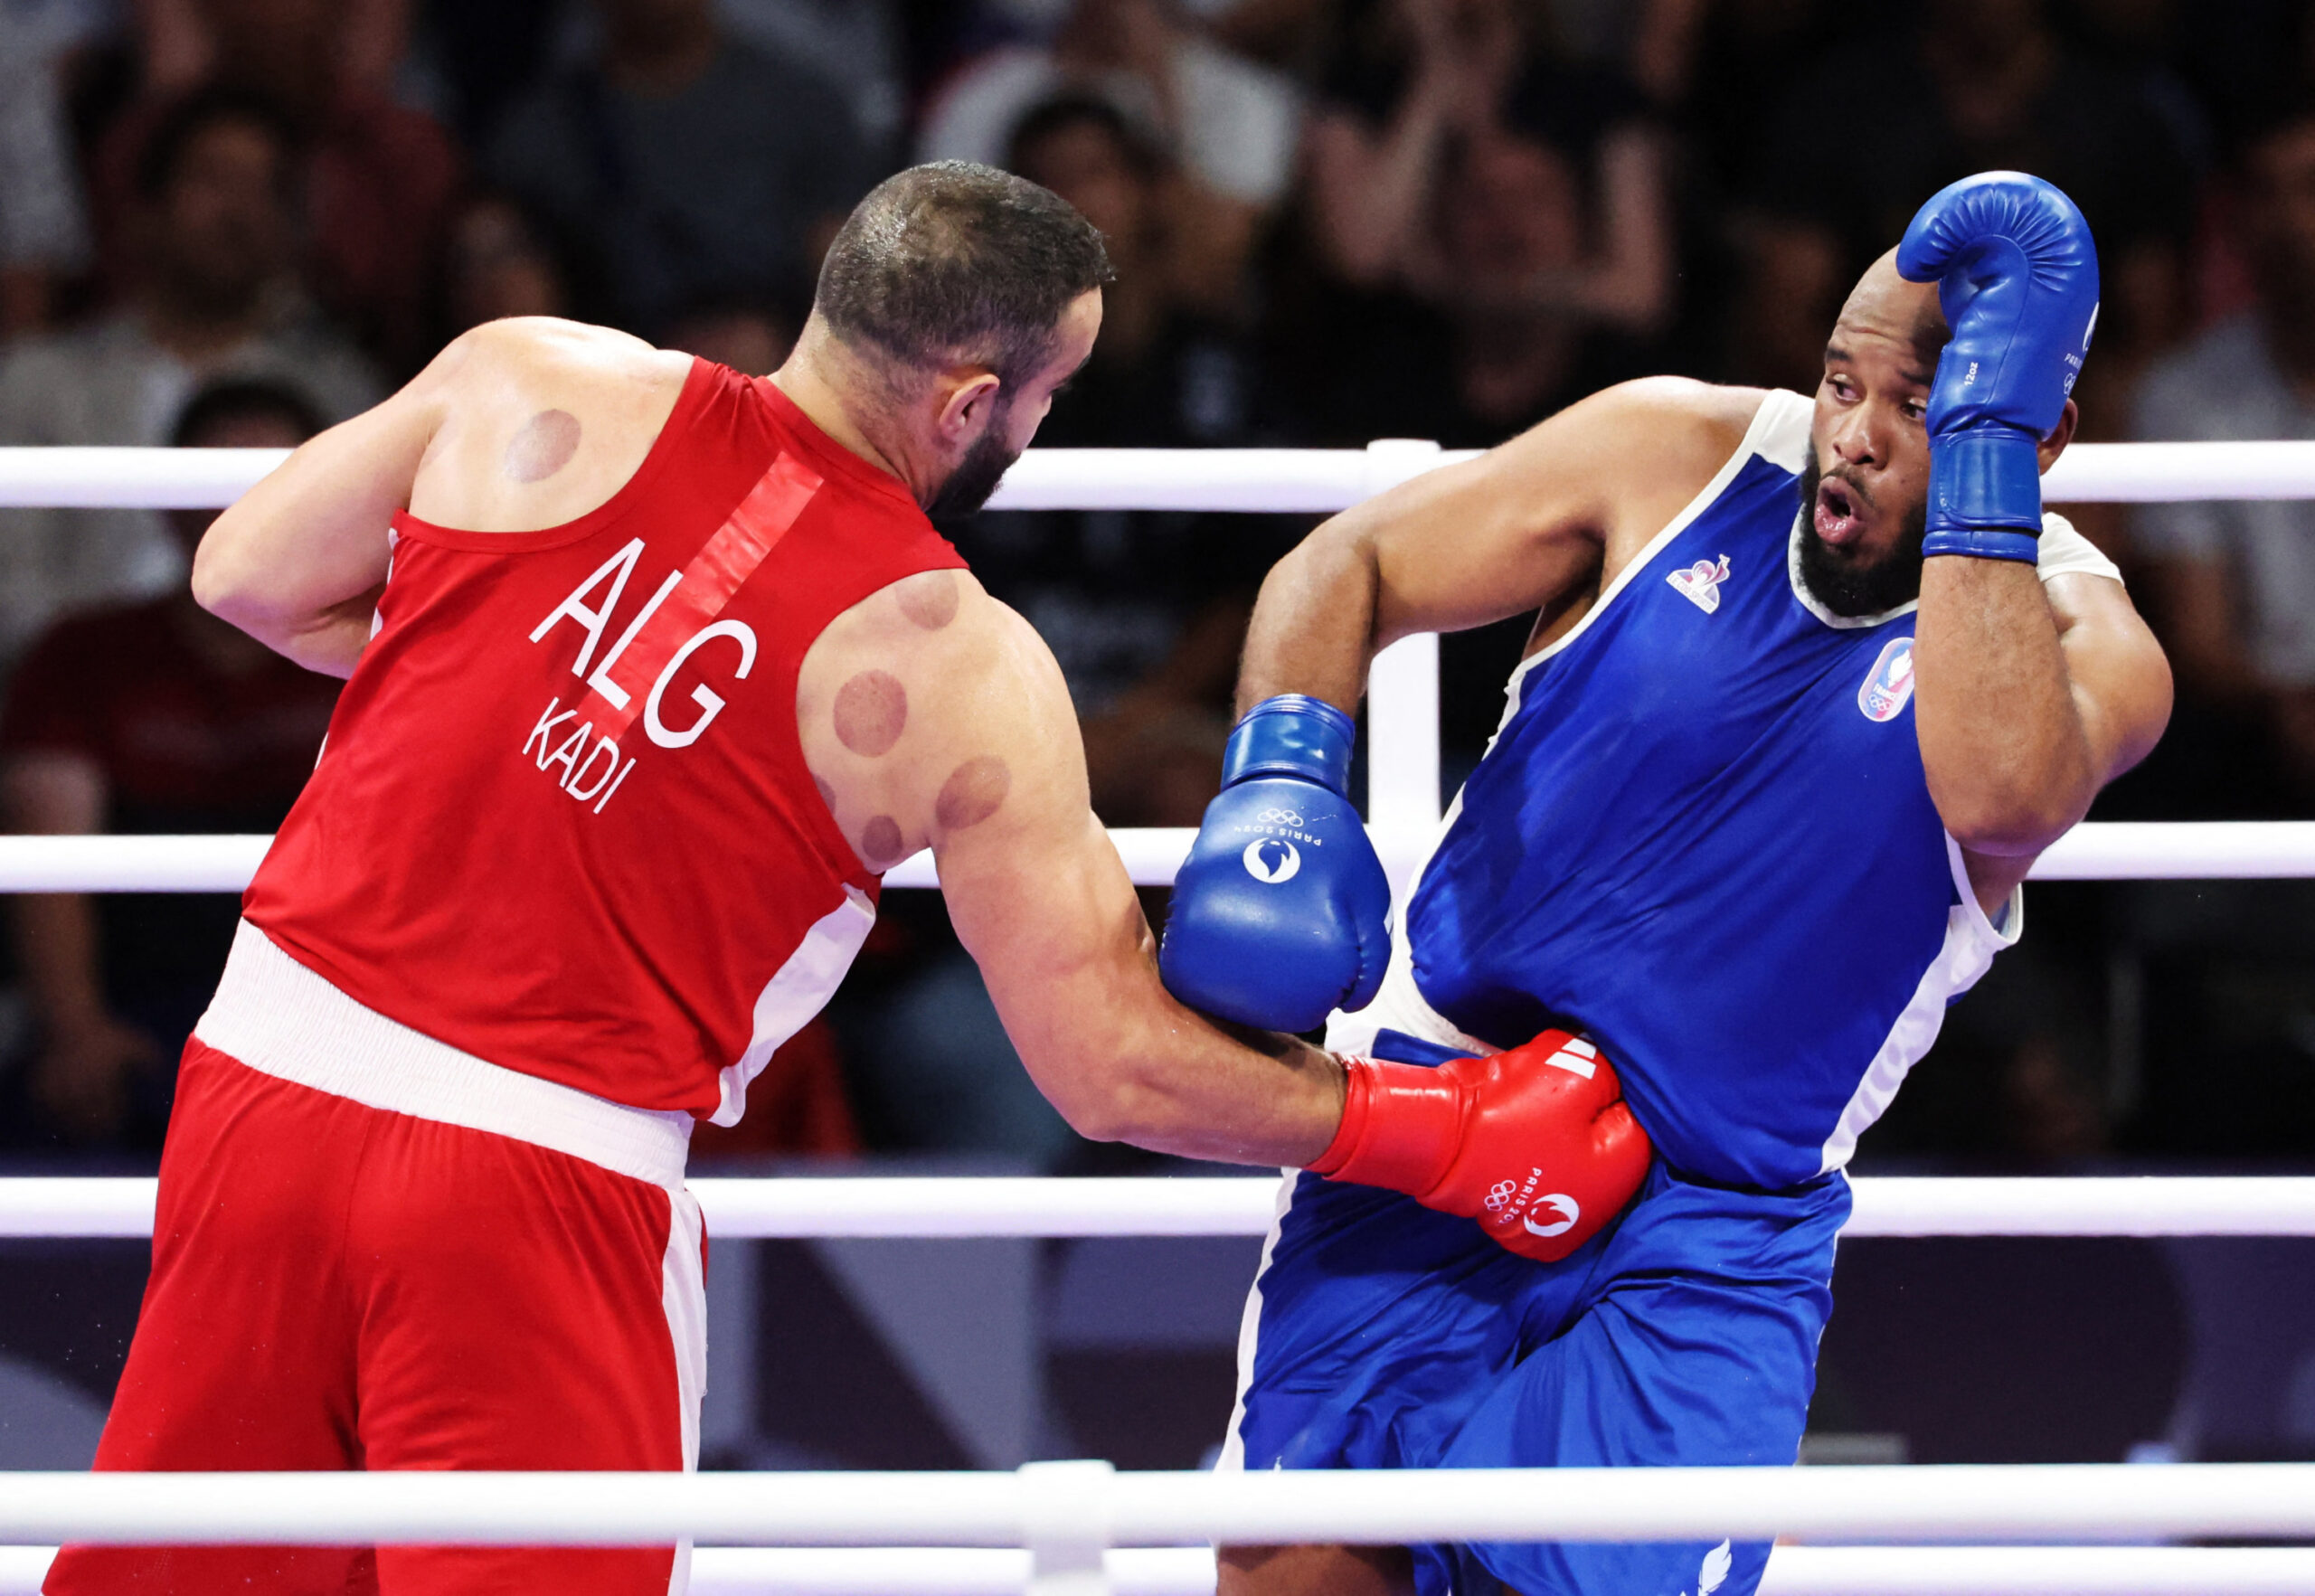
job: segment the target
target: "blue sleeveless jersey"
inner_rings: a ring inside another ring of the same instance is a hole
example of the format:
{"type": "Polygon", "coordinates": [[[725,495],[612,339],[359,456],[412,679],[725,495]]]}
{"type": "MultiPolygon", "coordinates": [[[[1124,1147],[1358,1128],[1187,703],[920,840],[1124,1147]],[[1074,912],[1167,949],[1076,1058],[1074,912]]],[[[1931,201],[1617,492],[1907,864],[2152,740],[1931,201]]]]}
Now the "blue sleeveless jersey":
{"type": "Polygon", "coordinates": [[[1478,1051],[1516,1044],[1554,1023],[1588,1032],[1613,1059],[1634,1111],[1670,1166],[1707,1180],[1772,1190],[1838,1168],[1935,1035],[1947,1004],[1975,981],[2019,928],[2022,904],[2008,904],[1999,933],[1979,907],[1926,789],[1912,708],[1913,606],[1869,619],[1836,618],[1805,595],[1794,563],[1811,406],[1797,394],[1775,393],[1716,477],[1613,581],[1576,628],[1520,667],[1498,737],[1455,803],[1405,904],[1384,994],[1359,1015],[1337,1016],[1329,1042],[1349,1052],[1375,1047],[1379,1030],[1438,1046],[1478,1051]]]}

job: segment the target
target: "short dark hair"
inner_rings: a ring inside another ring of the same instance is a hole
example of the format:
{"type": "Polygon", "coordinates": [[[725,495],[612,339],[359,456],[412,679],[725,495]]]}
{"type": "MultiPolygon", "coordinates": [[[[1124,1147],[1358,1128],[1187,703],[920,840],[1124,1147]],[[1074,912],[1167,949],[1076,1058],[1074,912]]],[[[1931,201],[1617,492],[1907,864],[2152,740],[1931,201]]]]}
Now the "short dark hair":
{"type": "Polygon", "coordinates": [[[818,279],[816,308],[846,344],[870,345],[893,359],[921,369],[957,361],[987,364],[1008,389],[1023,382],[1050,357],[1061,316],[1077,297],[1114,279],[1100,231],[1058,195],[1025,179],[973,162],[946,161],[906,169],[880,184],[855,208],[829,247],[818,279]]]}
{"type": "Polygon", "coordinates": [[[274,140],[283,157],[283,180],[286,187],[288,165],[298,151],[300,137],[294,119],[278,103],[262,94],[221,85],[196,90],[173,103],[156,122],[138,150],[135,172],[136,190],[146,201],[159,199],[175,181],[188,151],[200,137],[222,123],[238,123],[257,127],[274,140]]]}
{"type": "Polygon", "coordinates": [[[326,423],[317,405],[303,392],[281,381],[247,377],[218,379],[198,390],[179,411],[170,432],[171,447],[194,447],[197,440],[227,421],[255,418],[282,420],[303,440],[324,430],[326,423]]]}

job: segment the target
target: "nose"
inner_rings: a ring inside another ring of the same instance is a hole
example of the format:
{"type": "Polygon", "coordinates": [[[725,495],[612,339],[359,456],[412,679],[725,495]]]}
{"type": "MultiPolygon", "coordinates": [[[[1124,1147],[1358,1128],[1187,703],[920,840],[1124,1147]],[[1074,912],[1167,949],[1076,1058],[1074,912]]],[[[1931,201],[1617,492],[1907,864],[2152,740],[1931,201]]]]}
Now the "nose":
{"type": "Polygon", "coordinates": [[[1851,466],[1885,465],[1887,461],[1887,431],[1884,419],[1878,416],[1875,406],[1863,403],[1840,414],[1835,423],[1830,440],[1833,450],[1843,462],[1851,466]]]}

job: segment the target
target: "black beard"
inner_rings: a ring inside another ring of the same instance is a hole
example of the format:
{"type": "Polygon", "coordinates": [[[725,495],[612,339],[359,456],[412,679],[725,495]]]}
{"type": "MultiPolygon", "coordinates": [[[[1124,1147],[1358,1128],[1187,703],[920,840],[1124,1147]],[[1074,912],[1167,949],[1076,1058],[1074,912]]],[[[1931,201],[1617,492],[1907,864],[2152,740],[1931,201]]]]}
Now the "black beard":
{"type": "Polygon", "coordinates": [[[1800,563],[1800,579],[1810,595],[1829,612],[1847,619],[1884,614],[1919,598],[1923,557],[1922,546],[1925,532],[1925,500],[1911,507],[1901,525],[1895,547],[1870,565],[1851,562],[1825,543],[1814,529],[1814,508],[1822,475],[1813,454],[1800,481],[1801,507],[1800,563]]]}
{"type": "Polygon", "coordinates": [[[928,517],[937,522],[968,517],[979,511],[1019,455],[1006,450],[1006,412],[1000,410],[924,507],[928,517]]]}

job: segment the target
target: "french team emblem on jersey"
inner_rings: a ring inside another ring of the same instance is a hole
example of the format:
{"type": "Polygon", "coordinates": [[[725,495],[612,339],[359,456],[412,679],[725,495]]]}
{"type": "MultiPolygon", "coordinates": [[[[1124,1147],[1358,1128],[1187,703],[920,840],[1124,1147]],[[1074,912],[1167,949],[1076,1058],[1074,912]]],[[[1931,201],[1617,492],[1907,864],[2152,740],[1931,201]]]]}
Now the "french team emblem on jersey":
{"type": "Polygon", "coordinates": [[[1690,566],[1672,572],[1668,578],[1668,583],[1706,614],[1715,613],[1720,602],[1719,584],[1728,579],[1730,571],[1728,558],[1723,554],[1715,562],[1700,560],[1690,566]]]}
{"type": "Polygon", "coordinates": [[[1909,636],[1894,638],[1885,646],[1858,693],[1858,706],[1866,718],[1876,722],[1887,722],[1902,712],[1910,700],[1914,684],[1913,654],[1914,639],[1909,636]]]}

